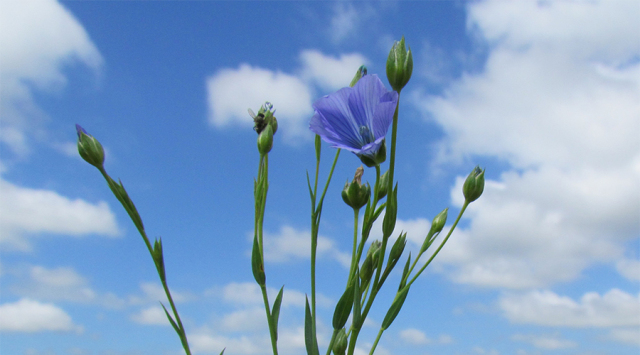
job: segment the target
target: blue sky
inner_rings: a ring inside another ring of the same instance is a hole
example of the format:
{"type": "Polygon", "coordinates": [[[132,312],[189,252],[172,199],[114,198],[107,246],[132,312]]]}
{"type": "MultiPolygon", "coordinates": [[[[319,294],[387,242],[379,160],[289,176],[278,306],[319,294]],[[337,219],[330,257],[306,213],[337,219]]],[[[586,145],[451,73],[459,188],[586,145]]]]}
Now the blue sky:
{"type": "MultiPolygon", "coordinates": [[[[640,4],[635,1],[546,2],[463,1],[365,2],[72,2],[4,0],[0,5],[0,351],[4,354],[180,354],[181,346],[157,303],[165,300],[150,258],[137,232],[97,171],[78,157],[74,124],[79,123],[106,147],[106,171],[122,180],[142,216],[150,238],[163,237],[168,278],[195,354],[210,354],[268,354],[270,349],[261,297],[251,273],[249,257],[253,224],[253,179],[257,173],[258,153],[247,107],[256,111],[265,100],[273,102],[280,127],[270,157],[270,185],[265,226],[267,285],[275,290],[285,285],[279,342],[281,354],[303,354],[304,295],[309,292],[309,203],[304,172],[314,170],[313,135],[307,130],[314,100],[347,85],[361,63],[385,80],[385,62],[392,43],[404,35],[414,54],[414,76],[401,94],[397,169],[399,210],[396,231],[408,231],[407,252],[418,250],[434,216],[446,206],[454,217],[462,205],[461,181],[476,164],[486,167],[487,182],[483,197],[473,203],[445,249],[412,288],[402,312],[383,337],[375,354],[415,355],[438,354],[637,354],[640,346],[640,32],[640,4]]],[[[352,212],[340,199],[340,190],[361,163],[354,155],[343,151],[327,196],[320,233],[318,272],[320,349],[326,349],[331,333],[331,317],[348,272],[345,260],[350,252],[352,212]]],[[[360,338],[358,354],[368,353],[400,277],[397,271],[376,302],[360,338]]],[[[324,144],[321,181],[326,177],[335,150],[324,144]]],[[[374,172],[366,169],[364,179],[373,183],[374,172]]],[[[371,238],[382,237],[378,225],[371,238]]]]}

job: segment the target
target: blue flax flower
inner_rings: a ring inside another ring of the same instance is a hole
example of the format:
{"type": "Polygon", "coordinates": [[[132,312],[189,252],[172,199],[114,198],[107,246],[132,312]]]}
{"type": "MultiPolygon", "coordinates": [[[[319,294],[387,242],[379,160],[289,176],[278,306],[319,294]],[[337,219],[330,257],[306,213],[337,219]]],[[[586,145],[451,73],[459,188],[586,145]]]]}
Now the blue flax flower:
{"type": "Polygon", "coordinates": [[[384,139],[391,123],[398,100],[398,94],[394,91],[388,91],[377,75],[365,75],[352,87],[345,87],[334,93],[323,97],[316,101],[313,105],[315,113],[310,122],[310,130],[320,136],[334,147],[348,150],[360,157],[373,158],[383,144],[384,139]]]}

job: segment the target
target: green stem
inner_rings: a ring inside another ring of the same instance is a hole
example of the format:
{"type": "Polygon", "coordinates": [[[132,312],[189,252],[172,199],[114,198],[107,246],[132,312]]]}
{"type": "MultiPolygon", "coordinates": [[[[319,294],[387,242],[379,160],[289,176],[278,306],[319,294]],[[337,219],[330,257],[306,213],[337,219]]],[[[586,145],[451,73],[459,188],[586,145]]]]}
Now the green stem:
{"type": "Polygon", "coordinates": [[[358,237],[358,231],[359,209],[354,208],[354,235],[353,240],[352,257],[349,275],[347,282],[347,288],[350,283],[354,275],[357,263],[356,256],[358,237]]]}
{"type": "Polygon", "coordinates": [[[331,353],[332,348],[335,341],[335,339],[339,331],[339,329],[334,329],[326,354],[326,355],[330,355],[331,353]]]}
{"type": "Polygon", "coordinates": [[[109,176],[104,168],[98,168],[114,195],[121,203],[129,215],[132,221],[138,230],[153,260],[167,298],[170,304],[178,328],[176,331],[180,339],[186,355],[191,355],[185,330],[180,318],[176,307],[167,284],[166,277],[153,258],[153,248],[149,240],[139,215],[135,209],[135,206],[128,196],[126,201],[116,187],[117,183],[109,176]],[[126,202],[131,202],[131,207],[130,205],[126,202]]]}
{"type": "Polygon", "coordinates": [[[384,331],[381,327],[380,329],[375,340],[369,353],[369,355],[373,355],[378,343],[380,339],[382,334],[384,331]]]}
{"type": "Polygon", "coordinates": [[[421,269],[417,273],[405,287],[409,287],[426,268],[440,251],[448,240],[450,236],[451,236],[463,214],[469,204],[469,202],[465,200],[465,202],[462,207],[454,223],[450,229],[447,235],[434,253],[421,269]]]}
{"type": "MultiPolygon", "coordinates": [[[[334,172],[341,149],[337,149],[333,163],[320,199],[317,206],[315,205],[316,201],[320,159],[318,159],[316,163],[316,169],[313,194],[312,199],[311,228],[311,299],[312,321],[312,333],[315,340],[316,338],[316,268],[317,240],[318,238],[320,217],[321,217],[323,201],[334,172]]],[[[329,351],[332,349],[329,346],[329,351]]]]}

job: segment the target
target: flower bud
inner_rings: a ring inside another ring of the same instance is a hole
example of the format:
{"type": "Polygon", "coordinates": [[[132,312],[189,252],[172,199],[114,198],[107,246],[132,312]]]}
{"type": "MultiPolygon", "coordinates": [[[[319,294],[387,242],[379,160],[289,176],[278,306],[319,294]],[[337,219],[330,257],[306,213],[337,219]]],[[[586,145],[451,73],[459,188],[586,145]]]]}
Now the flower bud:
{"type": "Polygon", "coordinates": [[[380,178],[378,182],[378,199],[382,199],[383,198],[387,195],[388,185],[388,169],[380,178]]]}
{"type": "Polygon", "coordinates": [[[425,252],[429,247],[435,238],[436,235],[442,231],[446,222],[447,218],[448,208],[445,208],[444,210],[434,217],[428,234],[425,239],[421,248],[420,253],[425,252]]]}
{"type": "Polygon", "coordinates": [[[382,232],[383,230],[383,238],[389,238],[393,232],[396,223],[397,215],[397,182],[394,190],[390,192],[387,198],[385,215],[383,219],[382,232]]]}
{"type": "Polygon", "coordinates": [[[82,158],[89,163],[99,169],[102,169],[104,161],[104,150],[102,146],[97,139],[87,133],[80,125],[76,124],[76,128],[78,137],[78,144],[77,142],[78,151],[82,158]]]}
{"type": "Polygon", "coordinates": [[[355,85],[363,76],[367,75],[367,70],[366,66],[362,65],[358,70],[351,82],[349,86],[351,87],[355,86],[355,85]]]}
{"type": "Polygon", "coordinates": [[[261,155],[265,155],[269,153],[272,148],[273,144],[273,130],[271,125],[267,125],[258,136],[257,143],[258,149],[261,155]]]}
{"type": "Polygon", "coordinates": [[[358,156],[363,164],[369,167],[374,167],[383,163],[386,159],[386,140],[383,140],[381,145],[377,152],[373,156],[361,155],[358,156]]]}
{"type": "Polygon", "coordinates": [[[361,178],[365,169],[361,166],[356,171],[355,176],[352,183],[346,183],[344,188],[342,192],[342,197],[345,203],[355,209],[358,209],[366,205],[369,200],[371,190],[369,184],[363,185],[361,182],[361,178]]]}
{"type": "Polygon", "coordinates": [[[333,346],[332,348],[334,355],[345,355],[348,344],[348,339],[344,328],[343,328],[338,331],[338,332],[334,340],[333,346]]]}
{"type": "Polygon", "coordinates": [[[403,235],[402,232],[395,242],[390,251],[388,264],[390,265],[394,265],[398,261],[402,254],[406,245],[406,233],[407,235],[406,231],[403,235]]]}
{"type": "Polygon", "coordinates": [[[389,54],[386,66],[387,77],[391,86],[395,91],[400,92],[409,80],[412,74],[413,62],[411,50],[406,50],[404,37],[399,41],[395,42],[389,54]]]}
{"type": "Polygon", "coordinates": [[[270,102],[265,102],[259,110],[257,115],[250,109],[248,109],[249,115],[253,118],[254,122],[254,130],[260,135],[267,126],[271,126],[273,135],[275,134],[278,128],[278,124],[276,119],[274,115],[275,111],[274,109],[272,112],[273,106],[270,102]]]}
{"type": "Polygon", "coordinates": [[[463,188],[463,193],[467,202],[469,203],[474,201],[479,198],[482,194],[484,189],[484,170],[481,170],[477,165],[469,175],[464,183],[463,188]]]}

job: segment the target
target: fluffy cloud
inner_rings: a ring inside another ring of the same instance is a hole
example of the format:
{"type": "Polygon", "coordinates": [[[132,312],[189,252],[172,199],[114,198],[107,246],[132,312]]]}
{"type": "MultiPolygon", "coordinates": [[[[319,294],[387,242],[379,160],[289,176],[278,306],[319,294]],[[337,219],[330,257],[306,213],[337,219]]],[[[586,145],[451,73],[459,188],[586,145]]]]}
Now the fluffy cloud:
{"type": "Polygon", "coordinates": [[[141,310],[137,313],[131,315],[130,319],[137,323],[148,325],[154,325],[169,326],[170,324],[164,311],[161,307],[157,306],[153,306],[141,310]]]}
{"type": "Polygon", "coordinates": [[[561,349],[575,347],[578,345],[574,342],[569,340],[560,339],[557,335],[545,335],[541,336],[535,335],[529,335],[517,334],[511,337],[513,340],[526,342],[532,344],[534,347],[542,349],[561,349]]]}
{"type": "Polygon", "coordinates": [[[301,66],[296,72],[290,74],[251,66],[243,63],[236,69],[225,68],[220,70],[206,80],[209,110],[209,123],[216,127],[224,127],[230,125],[249,127],[253,126],[253,121],[247,112],[247,107],[255,111],[266,101],[273,103],[279,125],[279,132],[282,131],[289,143],[312,137],[308,130],[308,121],[313,113],[311,107],[315,84],[326,90],[333,90],[348,85],[359,66],[368,61],[361,54],[346,54],[336,58],[324,55],[318,51],[308,50],[300,54],[301,66]]]}
{"type": "Polygon", "coordinates": [[[17,154],[26,154],[29,149],[29,132],[40,131],[42,120],[46,116],[38,107],[33,97],[33,90],[52,91],[62,86],[67,82],[63,72],[64,66],[74,62],[81,62],[93,69],[100,68],[103,59],[82,26],[71,13],[55,0],[44,0],[39,2],[6,1],[0,2],[0,45],[3,49],[0,53],[0,76],[2,80],[2,94],[0,98],[2,128],[0,132],[0,141],[17,154]]]}
{"type": "Polygon", "coordinates": [[[410,344],[415,345],[419,345],[428,344],[433,341],[427,337],[425,333],[417,329],[410,328],[400,331],[400,338],[410,344]]]}
{"type": "Polygon", "coordinates": [[[616,267],[619,273],[627,279],[636,281],[640,281],[640,260],[624,259],[626,260],[621,260],[617,262],[616,267]]]}
{"type": "Polygon", "coordinates": [[[620,327],[631,326],[636,327],[640,326],[640,295],[634,296],[617,289],[613,289],[602,296],[594,292],[584,294],[578,302],[568,297],[558,295],[550,291],[533,291],[521,294],[511,294],[502,296],[498,303],[505,317],[515,323],[582,328],[587,327],[620,327]]]}
{"type": "Polygon", "coordinates": [[[34,299],[52,301],[64,301],[91,304],[98,304],[110,308],[119,308],[125,305],[125,301],[119,298],[113,293],[102,294],[95,291],[91,288],[86,279],[72,268],[68,267],[61,267],[50,269],[40,266],[30,266],[26,272],[26,277],[22,277],[25,272],[19,269],[15,270],[16,274],[21,274],[21,279],[18,283],[11,285],[8,289],[14,294],[23,297],[34,299]]]}
{"type": "Polygon", "coordinates": [[[35,189],[21,187],[0,179],[0,221],[2,227],[0,231],[0,244],[14,249],[27,250],[31,247],[27,238],[28,234],[47,233],[61,234],[81,237],[88,234],[99,234],[112,237],[120,234],[113,213],[105,202],[100,202],[93,204],[80,199],[72,200],[49,190],[35,189]]]}
{"type": "MultiPolygon", "coordinates": [[[[413,102],[428,111],[428,119],[434,120],[444,128],[445,136],[440,146],[440,161],[459,161],[480,155],[492,157],[508,163],[513,169],[503,173],[497,181],[489,182],[482,198],[471,206],[467,216],[471,220],[469,230],[460,230],[437,261],[446,264],[448,273],[455,281],[487,286],[519,288],[538,287],[574,279],[589,265],[595,262],[615,262],[624,256],[624,242],[637,237],[640,212],[640,187],[637,183],[640,173],[640,141],[636,138],[640,127],[640,61],[640,39],[634,19],[638,16],[638,7],[631,2],[531,2],[506,4],[500,1],[486,1],[469,4],[469,29],[488,45],[489,52],[483,71],[475,73],[465,73],[439,96],[426,96],[414,91],[413,102]]],[[[453,202],[461,205],[461,178],[451,193],[453,202]]],[[[626,264],[618,270],[629,270],[626,264]]]]}
{"type": "Polygon", "coordinates": [[[4,331],[19,332],[27,332],[31,333],[45,331],[74,331],[81,332],[82,328],[74,324],[71,318],[65,311],[54,305],[40,302],[25,298],[13,303],[7,303],[0,305],[0,330],[4,331]]]}
{"type": "MultiPolygon", "coordinates": [[[[264,237],[265,260],[271,262],[286,262],[295,259],[306,259],[310,257],[310,231],[306,230],[298,230],[290,226],[284,225],[279,232],[274,234],[266,233],[264,237]]],[[[351,256],[337,249],[332,240],[322,236],[318,236],[317,251],[317,257],[327,256],[336,260],[344,266],[348,268],[350,264],[350,260],[351,256]]],[[[253,237],[251,234],[251,241],[253,237]]]]}

